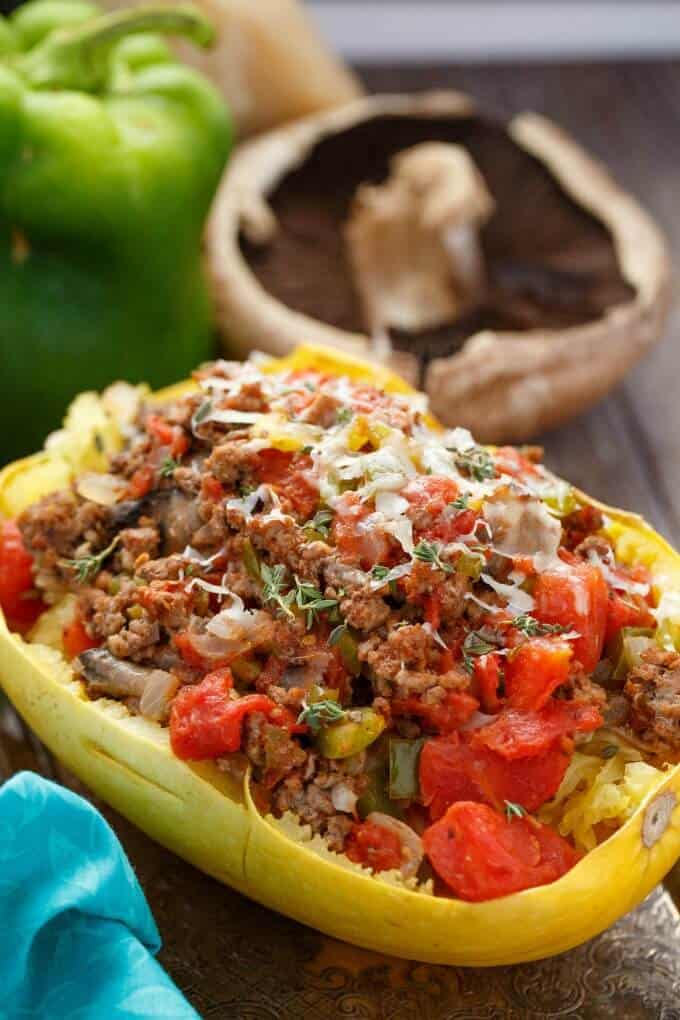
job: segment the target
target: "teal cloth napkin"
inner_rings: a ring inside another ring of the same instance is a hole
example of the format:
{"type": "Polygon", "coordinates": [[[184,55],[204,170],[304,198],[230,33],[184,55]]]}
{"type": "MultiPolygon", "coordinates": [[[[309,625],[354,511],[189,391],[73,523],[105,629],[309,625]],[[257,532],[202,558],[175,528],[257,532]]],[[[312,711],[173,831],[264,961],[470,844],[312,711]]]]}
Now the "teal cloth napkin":
{"type": "Polygon", "coordinates": [[[102,816],[88,802],[67,790],[26,771],[0,787],[0,1020],[123,1020],[129,1018],[161,1017],[168,1020],[197,1020],[198,1016],[153,957],[162,944],[152,914],[120,843],[102,816]]]}

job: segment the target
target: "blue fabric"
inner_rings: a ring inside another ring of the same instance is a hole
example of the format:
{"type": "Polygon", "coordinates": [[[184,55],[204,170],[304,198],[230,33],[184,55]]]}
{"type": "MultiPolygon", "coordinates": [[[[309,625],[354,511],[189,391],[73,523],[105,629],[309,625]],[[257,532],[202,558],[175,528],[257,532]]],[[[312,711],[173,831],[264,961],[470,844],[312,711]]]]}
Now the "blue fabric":
{"type": "Polygon", "coordinates": [[[0,788],[0,1020],[93,1020],[158,1017],[174,1020],[197,1020],[197,1015],[153,957],[161,945],[159,933],[141,889],[118,840],[101,815],[84,799],[31,773],[20,773],[0,788]]]}

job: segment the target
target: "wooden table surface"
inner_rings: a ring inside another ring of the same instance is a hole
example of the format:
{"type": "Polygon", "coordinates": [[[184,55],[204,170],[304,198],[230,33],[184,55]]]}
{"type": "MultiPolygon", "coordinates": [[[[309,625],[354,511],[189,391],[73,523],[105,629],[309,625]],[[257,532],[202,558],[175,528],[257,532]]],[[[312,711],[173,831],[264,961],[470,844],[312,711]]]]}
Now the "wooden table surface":
{"type": "MultiPolygon", "coordinates": [[[[398,1020],[419,1016],[425,1020],[608,1018],[616,1012],[623,1017],[680,1020],[679,915],[668,893],[660,889],[636,912],[586,946],[555,959],[525,966],[479,971],[409,964],[347,947],[263,909],[205,877],[154,844],[108,808],[104,810],[127,849],[148,896],[166,944],[161,959],[204,1017],[285,1020],[338,1017],[398,1020]]],[[[453,87],[471,93],[492,112],[505,116],[527,109],[547,113],[607,163],[617,178],[647,206],[665,229],[680,264],[680,61],[656,63],[510,67],[381,68],[363,69],[369,88],[382,91],[453,87]]],[[[680,424],[678,314],[673,315],[665,339],[608,399],[558,432],[543,438],[548,466],[603,500],[642,512],[668,538],[680,543],[680,424]]],[[[51,758],[13,714],[0,706],[0,778],[26,766],[81,789],[51,758]]]]}

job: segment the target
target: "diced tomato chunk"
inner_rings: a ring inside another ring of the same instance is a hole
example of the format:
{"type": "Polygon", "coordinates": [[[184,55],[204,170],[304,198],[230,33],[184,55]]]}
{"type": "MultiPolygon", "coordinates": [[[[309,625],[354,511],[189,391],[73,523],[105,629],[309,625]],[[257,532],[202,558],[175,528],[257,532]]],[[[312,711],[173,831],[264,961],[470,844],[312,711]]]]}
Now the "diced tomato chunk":
{"type": "Polygon", "coordinates": [[[66,657],[70,660],[77,656],[82,652],[92,648],[98,647],[101,642],[91,637],[87,631],[84,622],[80,616],[76,616],[72,622],[63,629],[62,636],[62,641],[64,650],[66,657]]]}
{"type": "Polygon", "coordinates": [[[319,503],[319,490],[306,476],[312,466],[312,460],[306,455],[300,455],[271,448],[259,451],[256,456],[256,471],[260,481],[278,488],[291,502],[296,512],[305,520],[313,514],[319,503]]]}
{"type": "Polygon", "coordinates": [[[412,715],[422,719],[423,723],[431,730],[440,734],[449,734],[461,727],[479,707],[479,702],[473,697],[465,692],[449,691],[443,701],[430,704],[415,696],[401,699],[394,699],[391,703],[391,710],[394,715],[412,715]]]}
{"type": "Polygon", "coordinates": [[[459,493],[458,485],[449,478],[431,475],[433,476],[420,476],[412,480],[403,491],[403,495],[411,504],[409,515],[416,524],[416,536],[443,542],[450,542],[460,535],[471,532],[479,515],[477,511],[469,510],[456,511],[450,504],[454,501],[459,493]]]}
{"type": "Polygon", "coordinates": [[[495,653],[491,653],[477,657],[474,661],[473,678],[477,686],[477,692],[482,710],[487,713],[496,713],[500,708],[499,690],[502,678],[501,665],[501,656],[495,653]]]}
{"type": "Polygon", "coordinates": [[[401,841],[396,833],[374,822],[364,821],[354,823],[345,844],[344,853],[352,861],[376,871],[390,870],[400,867],[402,860],[402,852],[401,841]]]}
{"type": "Polygon", "coordinates": [[[37,597],[31,597],[34,585],[32,569],[33,559],[25,547],[18,527],[14,521],[5,521],[0,524],[0,606],[10,628],[23,633],[33,625],[45,607],[42,601],[37,597]]]}
{"type": "Polygon", "coordinates": [[[591,732],[603,725],[603,719],[598,709],[594,706],[578,702],[569,702],[552,699],[538,711],[521,711],[506,709],[492,722],[476,731],[469,740],[474,747],[484,746],[509,760],[545,755],[563,737],[570,737],[577,732],[591,732]]]}
{"type": "Polygon", "coordinates": [[[434,630],[438,630],[441,622],[441,595],[439,591],[435,590],[423,596],[423,608],[425,620],[434,630]]]}
{"type": "Polygon", "coordinates": [[[498,898],[520,890],[550,883],[569,871],[580,860],[580,855],[568,842],[547,826],[525,817],[508,819],[483,804],[460,802],[451,806],[442,819],[426,829],[422,837],[425,852],[434,870],[452,891],[461,899],[476,902],[498,898]]]}
{"type": "Polygon", "coordinates": [[[219,502],[224,496],[224,489],[221,483],[216,477],[210,474],[203,475],[201,483],[201,495],[202,499],[212,502],[219,502]]]}
{"type": "Polygon", "coordinates": [[[239,750],[243,720],[250,712],[262,712],[269,716],[275,705],[267,696],[260,694],[246,695],[237,699],[229,698],[233,682],[229,671],[220,670],[206,676],[199,684],[182,688],[173,701],[170,717],[170,737],[173,754],[184,760],[197,760],[208,759],[239,750]]]}
{"type": "Polygon", "coordinates": [[[152,414],[147,417],[145,424],[147,432],[157,440],[160,445],[169,447],[169,452],[172,457],[178,457],[185,453],[189,446],[189,440],[181,426],[173,426],[158,414],[152,414]]]}
{"type": "Polygon", "coordinates": [[[192,634],[188,631],[183,631],[174,635],[173,642],[182,658],[189,666],[204,672],[215,670],[227,664],[227,659],[220,649],[217,655],[206,655],[203,649],[199,650],[194,643],[192,634]]]}
{"type": "Polygon", "coordinates": [[[374,565],[387,563],[392,545],[390,537],[380,530],[361,527],[362,523],[371,512],[371,508],[353,492],[345,492],[336,504],[332,528],[332,540],[343,556],[360,561],[361,568],[368,569],[374,565]]]}
{"type": "Polygon", "coordinates": [[[572,651],[568,642],[545,638],[536,638],[527,641],[517,647],[507,658],[505,669],[505,690],[508,703],[511,707],[525,710],[538,709],[545,704],[554,690],[568,680],[572,651]]]}
{"type": "Polygon", "coordinates": [[[130,498],[139,499],[146,495],[152,490],[155,480],[155,474],[154,469],[148,465],[135,471],[129,481],[127,491],[130,498]]]}
{"type": "Polygon", "coordinates": [[[608,600],[606,634],[607,643],[614,641],[623,627],[648,628],[654,628],[657,622],[644,598],[638,595],[623,595],[610,590],[608,600]]]}
{"type": "Polygon", "coordinates": [[[558,624],[579,633],[580,637],[572,642],[574,657],[586,672],[592,672],[600,659],[603,648],[607,620],[608,594],[607,584],[601,572],[595,565],[577,560],[567,553],[568,558],[563,569],[538,574],[534,591],[535,606],[533,614],[542,623],[558,624]]]}
{"type": "Polygon", "coordinates": [[[540,473],[537,465],[524,456],[517,448],[506,446],[497,448],[493,455],[494,464],[498,470],[513,477],[520,479],[527,476],[535,476],[540,473]]]}
{"type": "Polygon", "coordinates": [[[569,761],[569,756],[560,746],[555,746],[542,756],[521,758],[510,761],[484,746],[472,746],[470,742],[461,740],[456,733],[450,736],[426,741],[420,755],[419,771],[421,795],[433,819],[440,817],[452,803],[463,800],[473,800],[487,803],[500,809],[506,801],[516,802],[528,810],[535,810],[552,797],[560,785],[569,761]]]}

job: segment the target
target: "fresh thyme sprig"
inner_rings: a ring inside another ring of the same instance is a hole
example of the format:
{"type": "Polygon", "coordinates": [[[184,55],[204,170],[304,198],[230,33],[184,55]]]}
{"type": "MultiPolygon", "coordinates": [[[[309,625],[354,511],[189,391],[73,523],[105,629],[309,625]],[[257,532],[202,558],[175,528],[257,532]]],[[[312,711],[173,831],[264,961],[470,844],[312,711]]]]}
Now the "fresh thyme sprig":
{"type": "Polygon", "coordinates": [[[307,630],[309,630],[317,619],[320,612],[335,608],[338,604],[338,600],[333,598],[324,598],[320,590],[310,583],[300,581],[295,575],[295,588],[294,597],[296,606],[305,613],[307,630]]]}
{"type": "Polygon", "coordinates": [[[506,800],[504,801],[505,807],[505,815],[509,822],[513,817],[520,818],[527,816],[527,811],[520,804],[506,800]]]}
{"type": "Polygon", "coordinates": [[[449,505],[454,509],[460,511],[467,509],[469,507],[470,493],[462,493],[453,500],[449,505]]]}
{"type": "Polygon", "coordinates": [[[264,603],[274,603],[285,615],[294,616],[291,606],[296,594],[291,590],[284,594],[284,587],[286,568],[281,564],[270,566],[262,562],[260,569],[261,578],[263,583],[262,596],[264,603]]]}
{"type": "Polygon", "coordinates": [[[328,538],[333,520],[333,512],[328,509],[322,509],[317,511],[313,518],[304,524],[303,530],[316,532],[320,534],[325,538],[328,538]]]}
{"type": "Polygon", "coordinates": [[[161,478],[168,478],[172,476],[176,468],[180,466],[179,462],[170,456],[166,456],[160,467],[159,472],[161,478]]]}
{"type": "Polygon", "coordinates": [[[497,477],[497,472],[490,455],[484,448],[476,446],[463,451],[455,451],[455,460],[457,468],[475,480],[479,482],[497,477]]]}
{"type": "Polygon", "coordinates": [[[347,424],[352,420],[354,413],[350,407],[344,406],[339,408],[336,414],[336,423],[339,425],[343,425],[347,424]]]}
{"type": "Polygon", "coordinates": [[[337,702],[330,699],[324,699],[305,706],[297,718],[297,724],[307,724],[314,735],[323,727],[341,721],[345,718],[346,712],[337,702]]]}
{"type": "Polygon", "coordinates": [[[415,547],[413,551],[413,557],[422,562],[430,564],[435,569],[439,569],[447,573],[452,573],[454,568],[449,564],[441,560],[440,555],[440,547],[435,543],[422,539],[415,547]]]}
{"type": "Polygon", "coordinates": [[[466,636],[462,648],[464,669],[469,673],[473,672],[474,663],[472,659],[488,654],[497,650],[497,644],[490,640],[480,631],[472,630],[466,636]]]}
{"type": "Polygon", "coordinates": [[[81,584],[86,582],[93,578],[101,569],[104,561],[114,550],[120,541],[120,537],[118,534],[109,545],[99,553],[74,559],[70,559],[60,560],[61,564],[73,570],[76,582],[81,584]]]}
{"type": "Polygon", "coordinates": [[[541,636],[552,634],[561,634],[566,632],[568,628],[558,624],[551,624],[541,623],[529,614],[524,613],[514,617],[510,624],[514,628],[520,631],[528,637],[541,636]]]}

